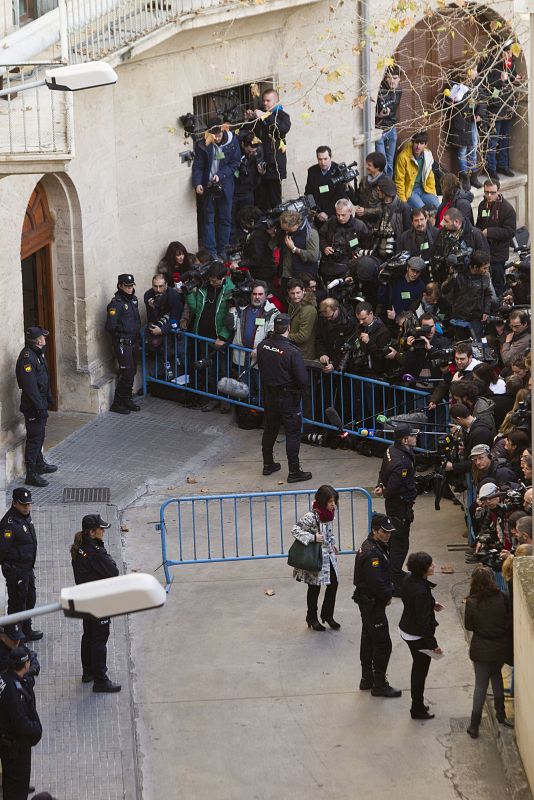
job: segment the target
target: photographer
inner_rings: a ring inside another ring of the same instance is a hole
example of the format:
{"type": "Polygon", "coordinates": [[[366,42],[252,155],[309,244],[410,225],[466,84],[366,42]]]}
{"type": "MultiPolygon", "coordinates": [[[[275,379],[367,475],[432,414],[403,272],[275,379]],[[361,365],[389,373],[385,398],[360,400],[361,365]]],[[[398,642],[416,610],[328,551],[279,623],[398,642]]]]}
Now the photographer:
{"type": "MultiPolygon", "coordinates": [[[[207,274],[207,284],[192,288],[186,295],[186,302],[191,312],[193,319],[193,332],[200,336],[215,340],[215,348],[221,349],[229,339],[231,334],[227,326],[228,313],[230,301],[235,288],[234,284],[226,275],[226,269],[223,263],[215,260],[209,267],[207,274]]],[[[218,379],[224,375],[224,360],[217,357],[212,358],[208,370],[208,383],[207,390],[211,393],[215,394],[218,379]]],[[[195,342],[196,347],[195,358],[205,356],[206,350],[206,342],[195,342]]],[[[202,411],[211,411],[219,405],[218,401],[209,399],[201,408],[202,411]]],[[[225,413],[229,410],[227,404],[223,404],[221,411],[225,413]]]]}
{"type": "Polygon", "coordinates": [[[277,224],[270,220],[266,220],[260,209],[253,206],[245,206],[238,214],[238,227],[246,232],[246,237],[243,244],[242,257],[238,263],[248,269],[253,279],[265,281],[271,285],[276,275],[276,265],[271,244],[274,240],[278,231],[277,224]]]}
{"type": "Polygon", "coordinates": [[[232,234],[231,241],[235,243],[239,240],[239,213],[243,208],[254,206],[254,194],[257,187],[265,170],[265,165],[263,161],[263,151],[261,145],[254,144],[254,135],[246,132],[240,139],[241,159],[236,174],[232,210],[232,234]]]}
{"type": "MultiPolygon", "coordinates": [[[[310,223],[306,215],[293,211],[285,211],[280,215],[279,222],[280,232],[278,236],[278,241],[281,252],[282,278],[282,288],[284,289],[289,279],[298,277],[305,272],[313,275],[317,273],[319,257],[319,235],[317,231],[310,223]]],[[[276,243],[273,239],[271,247],[276,243]]]]}
{"type": "Polygon", "coordinates": [[[474,417],[471,411],[464,405],[460,403],[456,403],[450,407],[450,413],[453,423],[461,428],[462,436],[462,444],[458,453],[458,458],[453,461],[447,461],[445,467],[445,472],[455,475],[464,475],[471,471],[471,462],[470,458],[473,448],[477,445],[483,444],[490,447],[493,440],[493,432],[484,421],[474,417]]]}
{"type": "MultiPolygon", "coordinates": [[[[144,293],[144,300],[147,316],[147,326],[151,335],[154,340],[162,337],[171,330],[172,322],[178,322],[181,318],[184,306],[182,295],[176,288],[169,288],[166,277],[162,274],[153,275],[151,288],[144,293]]],[[[162,343],[154,341],[151,345],[154,350],[162,343]]]]}
{"type": "Polygon", "coordinates": [[[450,392],[450,400],[451,404],[458,403],[465,405],[472,414],[484,422],[491,431],[494,437],[496,430],[495,421],[493,412],[494,404],[493,400],[482,396],[481,389],[481,385],[473,376],[473,380],[462,380],[451,383],[450,392]]]}
{"type": "Polygon", "coordinates": [[[485,252],[489,257],[489,246],[487,241],[480,231],[469,223],[458,209],[450,208],[444,214],[442,220],[442,227],[434,242],[430,256],[432,279],[442,283],[448,275],[450,264],[454,265],[459,261],[467,262],[470,256],[469,250],[474,252],[479,250],[485,252]]]}
{"type": "Polygon", "coordinates": [[[400,238],[403,232],[409,229],[411,223],[409,206],[399,199],[394,181],[383,175],[376,183],[376,194],[380,201],[378,223],[374,235],[373,254],[382,261],[391,257],[396,251],[396,243],[400,238]]]}
{"type": "Polygon", "coordinates": [[[323,145],[316,149],[317,164],[311,166],[308,170],[304,195],[313,195],[317,208],[317,213],[315,219],[318,227],[335,214],[335,208],[337,201],[343,198],[355,200],[354,190],[344,181],[336,182],[332,181],[337,177],[339,170],[338,164],[332,160],[332,152],[329,146],[323,145]]]}
{"type": "Polygon", "coordinates": [[[351,309],[340,305],[335,298],[327,298],[320,303],[316,340],[316,351],[324,373],[339,369],[341,364],[344,360],[346,351],[345,346],[346,342],[356,335],[357,324],[351,309]]]}
{"type": "Polygon", "coordinates": [[[406,325],[400,340],[400,344],[404,353],[402,361],[402,370],[416,378],[423,374],[434,379],[441,379],[441,372],[438,365],[433,360],[434,353],[450,347],[452,342],[442,334],[437,332],[435,319],[431,313],[425,313],[420,317],[417,325],[406,325]]]}
{"type": "Polygon", "coordinates": [[[365,302],[359,302],[356,307],[355,312],[359,325],[358,339],[362,355],[367,356],[367,365],[358,367],[357,374],[378,378],[382,378],[387,368],[386,357],[394,358],[394,352],[389,346],[391,338],[390,332],[379,318],[374,315],[371,304],[365,302]]]}
{"type": "Polygon", "coordinates": [[[380,178],[385,175],[386,159],[385,155],[380,152],[372,152],[367,155],[365,164],[367,175],[363,177],[358,187],[358,200],[355,210],[356,216],[366,223],[370,230],[374,230],[378,223],[381,202],[377,192],[377,184],[380,178]]]}
{"type": "Polygon", "coordinates": [[[348,273],[350,264],[355,255],[362,245],[361,243],[368,233],[367,226],[361,221],[354,218],[354,207],[349,199],[339,199],[335,205],[335,215],[322,225],[319,232],[320,242],[320,249],[323,255],[321,262],[321,273],[326,283],[338,277],[343,277],[348,273]]]}
{"type": "Polygon", "coordinates": [[[500,182],[496,177],[484,181],[484,199],[479,203],[476,226],[484,235],[489,245],[491,260],[491,272],[493,285],[498,296],[503,293],[505,286],[505,264],[508,260],[512,240],[516,232],[516,213],[514,207],[499,193],[500,187],[500,182]]]}
{"type": "Polygon", "coordinates": [[[474,367],[481,362],[473,357],[473,351],[471,345],[466,342],[461,342],[454,346],[454,364],[457,370],[451,375],[450,367],[444,367],[444,379],[437,385],[432,394],[428,406],[428,410],[433,411],[438,403],[448,396],[450,388],[452,382],[458,381],[466,378],[471,379],[474,367]]]}
{"type": "Polygon", "coordinates": [[[526,354],[530,349],[531,343],[530,316],[527,310],[512,311],[510,315],[508,323],[510,330],[501,346],[501,358],[505,369],[510,370],[513,360],[526,354]]]}
{"type": "Polygon", "coordinates": [[[291,127],[290,117],[284,110],[279,101],[278,91],[272,88],[263,91],[262,96],[263,109],[248,109],[245,113],[245,119],[251,121],[252,133],[262,141],[265,170],[256,193],[256,203],[264,211],[274,208],[282,202],[282,181],[287,175],[286,136],[291,127]]]}
{"type": "Polygon", "coordinates": [[[234,174],[240,165],[241,151],[238,139],[231,131],[223,130],[219,119],[214,119],[208,122],[208,127],[203,140],[196,142],[194,148],[194,158],[192,170],[192,181],[196,194],[203,199],[202,212],[202,238],[204,247],[209,251],[213,259],[224,256],[225,249],[230,240],[232,221],[232,207],[235,181],[234,174]]]}
{"type": "MultiPolygon", "coordinates": [[[[425,263],[420,257],[411,257],[407,263],[404,276],[389,280],[378,289],[378,304],[376,310],[377,314],[390,323],[394,321],[397,315],[405,311],[415,311],[420,304],[425,287],[425,283],[421,276],[427,268],[425,263]]],[[[379,281],[385,270],[384,266],[379,272],[379,281]]]]}
{"type": "Polygon", "coordinates": [[[287,284],[289,299],[288,313],[291,321],[291,327],[289,335],[289,340],[298,347],[303,358],[311,360],[315,359],[315,335],[318,315],[315,295],[311,292],[305,292],[303,284],[299,279],[290,279],[287,284]]]}
{"type": "Polygon", "coordinates": [[[462,269],[458,272],[456,267],[450,266],[450,274],[441,287],[442,296],[450,304],[452,311],[451,323],[455,325],[455,335],[458,339],[465,338],[465,327],[454,324],[456,320],[467,321],[477,340],[481,339],[483,331],[483,323],[487,322],[490,311],[492,297],[489,273],[490,269],[489,256],[481,251],[477,251],[472,255],[470,264],[467,270],[462,269]]]}
{"type": "Polygon", "coordinates": [[[508,488],[517,484],[518,480],[513,470],[506,460],[501,458],[492,458],[489,444],[479,444],[472,447],[470,454],[472,469],[473,484],[478,489],[485,480],[490,479],[501,489],[508,488]]]}
{"type": "Polygon", "coordinates": [[[411,256],[420,256],[428,265],[431,250],[438,233],[437,229],[429,223],[426,212],[422,209],[411,209],[411,224],[410,228],[402,233],[396,240],[396,254],[405,251],[409,251],[411,256]]]}

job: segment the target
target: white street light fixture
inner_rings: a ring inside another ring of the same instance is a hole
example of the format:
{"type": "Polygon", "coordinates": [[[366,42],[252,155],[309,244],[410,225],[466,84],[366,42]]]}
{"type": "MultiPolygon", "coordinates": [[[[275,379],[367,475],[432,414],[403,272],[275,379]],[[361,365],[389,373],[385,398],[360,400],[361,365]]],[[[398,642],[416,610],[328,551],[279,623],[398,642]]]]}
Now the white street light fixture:
{"type": "Polygon", "coordinates": [[[0,97],[11,95],[46,85],[51,90],[70,92],[79,91],[102,86],[115,84],[117,80],[117,74],[107,62],[98,61],[69,65],[45,70],[45,79],[24,84],[0,91],[0,97]]]}
{"type": "Polygon", "coordinates": [[[91,582],[61,589],[60,603],[53,603],[0,617],[0,626],[15,624],[34,617],[61,611],[68,617],[84,618],[89,617],[98,619],[153,609],[164,605],[167,593],[153,575],[139,573],[131,573],[126,575],[91,582]]]}

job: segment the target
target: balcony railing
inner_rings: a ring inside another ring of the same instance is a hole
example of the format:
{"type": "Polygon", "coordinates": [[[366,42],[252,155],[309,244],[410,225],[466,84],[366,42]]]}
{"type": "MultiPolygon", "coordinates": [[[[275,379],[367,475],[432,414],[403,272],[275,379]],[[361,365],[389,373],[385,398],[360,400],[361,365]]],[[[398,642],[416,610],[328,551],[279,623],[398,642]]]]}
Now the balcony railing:
{"type": "Polygon", "coordinates": [[[1,67],[3,89],[12,90],[12,94],[0,99],[0,160],[5,161],[14,157],[30,160],[34,156],[41,158],[62,156],[69,157],[72,153],[72,138],[71,99],[67,93],[51,91],[45,86],[22,91],[24,84],[43,79],[45,70],[58,64],[40,62],[6,66],[1,67]]]}

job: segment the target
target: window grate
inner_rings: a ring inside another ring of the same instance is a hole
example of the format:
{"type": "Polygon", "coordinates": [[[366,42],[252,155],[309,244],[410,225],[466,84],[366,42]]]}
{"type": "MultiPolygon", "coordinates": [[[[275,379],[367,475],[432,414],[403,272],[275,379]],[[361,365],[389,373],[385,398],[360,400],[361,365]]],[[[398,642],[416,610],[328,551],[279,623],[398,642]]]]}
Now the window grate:
{"type": "Polygon", "coordinates": [[[254,82],[233,86],[193,97],[193,114],[200,121],[202,129],[206,128],[208,121],[211,117],[220,116],[223,120],[232,124],[238,124],[244,120],[244,111],[249,108],[260,108],[261,94],[265,89],[271,88],[274,84],[273,79],[262,79],[254,82]],[[253,85],[258,86],[259,96],[253,96],[251,89],[253,85]]]}
{"type": "Polygon", "coordinates": [[[111,497],[110,488],[106,487],[69,487],[63,489],[63,503],[110,503],[111,497]]]}

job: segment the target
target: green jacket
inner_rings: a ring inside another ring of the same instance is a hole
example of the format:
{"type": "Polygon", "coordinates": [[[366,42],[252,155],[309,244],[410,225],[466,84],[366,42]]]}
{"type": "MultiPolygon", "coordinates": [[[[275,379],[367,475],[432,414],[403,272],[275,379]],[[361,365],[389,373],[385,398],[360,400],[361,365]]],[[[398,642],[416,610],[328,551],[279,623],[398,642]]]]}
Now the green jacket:
{"type": "Polygon", "coordinates": [[[299,349],[303,358],[312,360],[315,359],[315,345],[317,318],[316,300],[315,295],[311,292],[305,292],[302,302],[296,305],[289,304],[288,312],[290,317],[290,329],[289,338],[299,349]]]}
{"type": "MultiPolygon", "coordinates": [[[[226,319],[228,312],[228,307],[230,296],[235,287],[231,279],[225,278],[223,282],[222,289],[218,296],[215,317],[215,324],[217,337],[224,340],[228,340],[231,334],[226,324],[226,319]]],[[[186,295],[186,302],[194,317],[193,333],[198,333],[198,325],[206,301],[207,291],[205,287],[203,287],[186,295]]]]}

